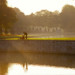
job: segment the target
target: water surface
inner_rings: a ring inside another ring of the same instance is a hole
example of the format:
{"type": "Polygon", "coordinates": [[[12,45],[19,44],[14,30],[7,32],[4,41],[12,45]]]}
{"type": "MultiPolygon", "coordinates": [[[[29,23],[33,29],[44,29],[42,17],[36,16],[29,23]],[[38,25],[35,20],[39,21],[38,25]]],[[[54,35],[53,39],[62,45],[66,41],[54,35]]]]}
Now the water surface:
{"type": "Polygon", "coordinates": [[[26,69],[21,66],[23,65],[17,64],[11,64],[8,71],[8,75],[75,75],[75,68],[67,68],[61,67],[49,66],[43,65],[45,66],[37,65],[28,65],[28,70],[26,70],[26,69]]]}

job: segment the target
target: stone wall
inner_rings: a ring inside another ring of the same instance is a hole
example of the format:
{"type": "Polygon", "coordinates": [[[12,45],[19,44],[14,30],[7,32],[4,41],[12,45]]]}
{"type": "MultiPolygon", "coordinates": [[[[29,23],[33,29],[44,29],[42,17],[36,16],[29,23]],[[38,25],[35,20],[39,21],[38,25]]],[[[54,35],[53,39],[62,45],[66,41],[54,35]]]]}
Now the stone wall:
{"type": "Polygon", "coordinates": [[[23,52],[21,53],[26,52],[35,52],[39,53],[37,52],[44,53],[68,53],[75,54],[75,41],[71,41],[59,40],[7,40],[9,41],[5,40],[0,40],[0,52],[23,52]]]}

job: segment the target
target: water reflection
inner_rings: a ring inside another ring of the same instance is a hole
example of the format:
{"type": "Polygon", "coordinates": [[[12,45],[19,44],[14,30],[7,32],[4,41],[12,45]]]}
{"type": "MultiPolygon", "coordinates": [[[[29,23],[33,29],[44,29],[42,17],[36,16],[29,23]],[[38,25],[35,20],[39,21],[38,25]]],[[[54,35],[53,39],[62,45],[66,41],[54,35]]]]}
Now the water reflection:
{"type": "Polygon", "coordinates": [[[34,65],[29,65],[28,67],[28,71],[24,70],[22,65],[18,64],[11,64],[9,67],[8,71],[8,75],[75,75],[75,69],[74,68],[70,68],[56,67],[48,66],[34,65]]]}
{"type": "Polygon", "coordinates": [[[18,64],[11,64],[8,69],[8,75],[24,75],[24,70],[22,65],[18,64]]]}
{"type": "Polygon", "coordinates": [[[66,74],[71,75],[75,75],[75,55],[69,54],[71,55],[67,54],[48,54],[34,53],[22,53],[24,54],[18,53],[19,54],[15,53],[11,53],[13,54],[7,54],[6,57],[3,53],[2,56],[0,58],[0,75],[6,75],[4,74],[8,75],[68,75],[66,74]],[[8,67],[8,71],[7,70],[8,67]],[[8,74],[6,73],[8,72],[8,74]],[[18,63],[20,64],[17,64],[18,63]]]}

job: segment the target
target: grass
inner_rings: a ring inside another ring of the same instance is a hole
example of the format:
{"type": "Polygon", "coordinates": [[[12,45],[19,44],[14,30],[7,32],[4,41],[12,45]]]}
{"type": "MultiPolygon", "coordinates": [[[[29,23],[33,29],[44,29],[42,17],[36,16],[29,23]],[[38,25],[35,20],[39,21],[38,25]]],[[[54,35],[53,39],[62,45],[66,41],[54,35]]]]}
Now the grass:
{"type": "Polygon", "coordinates": [[[28,35],[28,38],[26,39],[21,39],[22,35],[0,35],[0,40],[75,40],[75,37],[67,37],[59,38],[61,37],[57,38],[40,38],[40,35],[35,35],[37,36],[32,35],[28,35]],[[38,38],[38,36],[39,36],[39,37],[38,38]]]}
{"type": "Polygon", "coordinates": [[[75,40],[75,38],[70,38],[67,37],[63,38],[29,38],[29,40],[75,40]]]}

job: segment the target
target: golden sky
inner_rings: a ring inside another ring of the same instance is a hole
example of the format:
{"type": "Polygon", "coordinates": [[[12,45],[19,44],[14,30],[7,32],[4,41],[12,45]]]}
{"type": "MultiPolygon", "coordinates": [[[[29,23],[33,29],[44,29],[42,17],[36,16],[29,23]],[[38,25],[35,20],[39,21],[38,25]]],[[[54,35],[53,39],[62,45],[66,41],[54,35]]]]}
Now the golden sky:
{"type": "Polygon", "coordinates": [[[37,10],[38,11],[45,9],[49,10],[50,11],[55,11],[56,10],[61,11],[63,6],[66,4],[75,5],[75,0],[7,0],[8,2],[8,6],[15,7],[19,8],[19,9],[27,15],[28,15],[33,12],[34,14],[37,10]]]}

